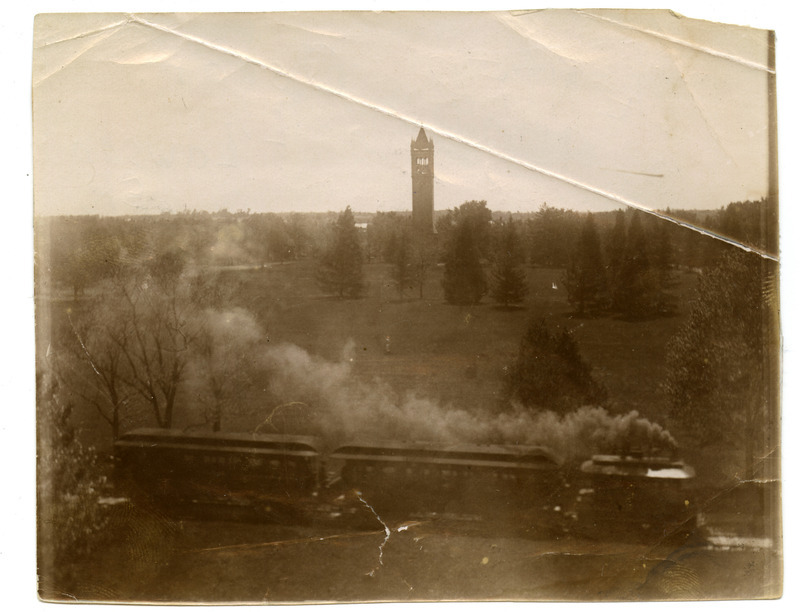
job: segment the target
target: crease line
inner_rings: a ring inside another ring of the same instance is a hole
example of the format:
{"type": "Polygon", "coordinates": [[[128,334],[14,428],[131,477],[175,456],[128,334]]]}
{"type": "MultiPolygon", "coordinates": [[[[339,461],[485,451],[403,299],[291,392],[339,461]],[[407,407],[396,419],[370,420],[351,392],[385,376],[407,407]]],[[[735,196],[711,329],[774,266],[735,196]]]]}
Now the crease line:
{"type": "Polygon", "coordinates": [[[681,82],[691,98],[695,108],[702,118],[705,125],[717,145],[728,159],[735,164],[738,170],[739,165],[724,145],[722,139],[717,131],[713,126],[706,113],[703,107],[698,101],[691,86],[689,84],[683,71],[679,71],[681,75],[681,82]]]}
{"type": "MultiPolygon", "coordinates": [[[[101,43],[118,32],[120,27],[126,25],[130,22],[118,23],[113,27],[109,28],[105,28],[71,38],[47,44],[54,44],[82,38],[87,38],[90,36],[99,36],[84,48],[63,63],[52,69],[46,73],[34,74],[32,78],[32,88],[35,89],[48,79],[57,74],[101,43]]],[[[46,48],[43,46],[36,49],[41,49],[46,48]]]]}
{"type": "Polygon", "coordinates": [[[101,33],[117,28],[120,26],[128,24],[131,20],[130,16],[129,16],[122,20],[97,29],[81,33],[71,37],[48,42],[40,45],[35,49],[43,49],[58,44],[92,36],[101,33]]]}
{"type": "Polygon", "coordinates": [[[556,50],[539,40],[529,32],[519,30],[523,26],[518,26],[515,19],[516,15],[512,15],[508,16],[504,13],[498,13],[493,15],[502,25],[527,41],[536,45],[548,53],[571,64],[583,64],[586,62],[582,59],[571,57],[556,50]]]}
{"type": "Polygon", "coordinates": [[[753,61],[737,56],[725,53],[705,46],[694,44],[683,39],[666,34],[653,30],[636,26],[622,22],[603,16],[592,13],[585,10],[578,10],[579,13],[613,24],[617,26],[653,36],[662,40],[711,55],[712,56],[731,61],[747,67],[763,71],[771,74],[775,74],[775,70],[757,62],[753,61]]]}
{"type": "Polygon", "coordinates": [[[391,535],[391,531],[386,523],[381,518],[372,506],[367,502],[363,498],[359,492],[357,492],[357,497],[372,513],[381,524],[383,526],[385,535],[384,539],[379,547],[379,565],[366,574],[373,578],[376,572],[383,564],[383,556],[384,548],[391,535]]]}
{"type": "Polygon", "coordinates": [[[150,21],[131,13],[129,21],[134,23],[177,36],[210,49],[218,51],[274,73],[279,76],[304,84],[316,90],[334,95],[342,99],[416,126],[423,125],[432,132],[449,140],[460,143],[522,167],[626,206],[643,212],[731,245],[773,261],[778,261],[778,257],[758,248],[744,244],[712,231],[678,219],[634,201],[537,165],[525,161],[444,129],[436,127],[410,116],[364,100],[332,87],[292,73],[235,49],[211,42],[187,33],[179,32],[150,21]]]}

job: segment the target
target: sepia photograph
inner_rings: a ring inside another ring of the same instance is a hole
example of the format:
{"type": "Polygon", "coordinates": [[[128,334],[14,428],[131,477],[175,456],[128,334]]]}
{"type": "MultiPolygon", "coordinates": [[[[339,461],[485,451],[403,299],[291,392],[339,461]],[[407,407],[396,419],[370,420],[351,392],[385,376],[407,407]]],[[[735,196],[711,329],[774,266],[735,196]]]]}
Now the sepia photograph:
{"type": "Polygon", "coordinates": [[[39,598],[44,602],[183,604],[290,604],[473,601],[569,602],[776,599],[783,594],[780,276],[775,31],[707,21],[665,10],[553,9],[508,11],[326,11],[243,13],[41,13],[33,23],[32,78],[36,407],[36,548],[39,598]]]}

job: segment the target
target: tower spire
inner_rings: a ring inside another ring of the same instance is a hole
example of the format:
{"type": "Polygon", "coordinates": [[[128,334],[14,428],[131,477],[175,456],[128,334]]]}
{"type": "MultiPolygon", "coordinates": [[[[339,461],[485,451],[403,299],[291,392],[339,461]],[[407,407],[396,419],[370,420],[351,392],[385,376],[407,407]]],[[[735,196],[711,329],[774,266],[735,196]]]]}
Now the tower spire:
{"type": "Polygon", "coordinates": [[[434,175],[434,142],[427,137],[424,127],[420,126],[417,138],[411,142],[412,207],[412,219],[415,232],[419,235],[429,235],[434,233],[433,213],[434,209],[433,187],[434,175]]]}

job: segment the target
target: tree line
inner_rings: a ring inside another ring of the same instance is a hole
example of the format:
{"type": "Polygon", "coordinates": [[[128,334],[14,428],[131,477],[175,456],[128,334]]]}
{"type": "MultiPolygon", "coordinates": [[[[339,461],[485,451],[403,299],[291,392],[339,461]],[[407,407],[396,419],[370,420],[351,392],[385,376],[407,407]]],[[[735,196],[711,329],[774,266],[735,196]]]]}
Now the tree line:
{"type": "MultiPolygon", "coordinates": [[[[565,268],[577,311],[621,311],[625,289],[644,295],[643,303],[633,305],[627,315],[669,309],[667,269],[702,269],[711,266],[721,253],[719,241],[688,228],[631,210],[592,214],[592,228],[586,214],[542,204],[533,214],[491,212],[486,202],[469,201],[456,208],[436,213],[436,236],[423,238],[412,235],[409,215],[395,212],[355,215],[351,210],[343,222],[337,213],[280,214],[221,211],[217,213],[196,212],[130,217],[55,217],[36,220],[37,253],[47,250],[48,280],[70,289],[76,297],[113,274],[125,261],[155,257],[160,250],[178,251],[189,267],[250,266],[309,259],[320,261],[320,268],[335,266],[336,257],[351,260],[350,267],[377,262],[393,265],[392,280],[401,296],[416,292],[420,296],[429,270],[438,263],[447,264],[446,298],[456,304],[488,296],[504,306],[518,303],[525,293],[521,266],[565,268]],[[638,258],[634,255],[636,241],[646,244],[638,258]],[[350,255],[344,254],[342,240],[351,242],[350,255]],[[600,274],[597,253],[601,255],[604,273],[600,274]],[[344,230],[340,224],[353,225],[367,225],[344,230]],[[332,248],[340,248],[339,255],[331,256],[332,248]],[[346,239],[337,237],[344,231],[350,232],[346,239]]],[[[775,254],[777,212],[773,199],[733,203],[716,211],[663,210],[664,215],[775,254]]],[[[340,288],[321,282],[323,290],[339,296],[340,288]]],[[[341,292],[343,298],[362,293],[356,288],[341,292]]]]}

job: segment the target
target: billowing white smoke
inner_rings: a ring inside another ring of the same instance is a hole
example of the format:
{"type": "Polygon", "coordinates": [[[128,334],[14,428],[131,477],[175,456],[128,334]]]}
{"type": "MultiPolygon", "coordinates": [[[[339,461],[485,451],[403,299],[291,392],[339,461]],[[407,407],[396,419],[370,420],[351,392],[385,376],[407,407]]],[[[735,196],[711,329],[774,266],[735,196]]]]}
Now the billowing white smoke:
{"type": "Polygon", "coordinates": [[[300,411],[313,433],[325,437],[332,446],[356,439],[378,440],[524,444],[546,446],[567,461],[576,461],[598,452],[612,452],[624,449],[675,449],[675,442],[669,433],[660,426],[641,417],[634,411],[622,416],[613,416],[601,408],[588,406],[562,416],[548,411],[532,412],[517,406],[502,414],[491,414],[477,407],[469,410],[438,404],[410,393],[400,397],[387,383],[377,379],[367,383],[357,380],[351,375],[352,346],[346,347],[341,361],[332,362],[310,354],[298,346],[286,344],[266,348],[262,355],[263,365],[267,369],[272,393],[283,402],[282,408],[285,412],[300,411]]]}

